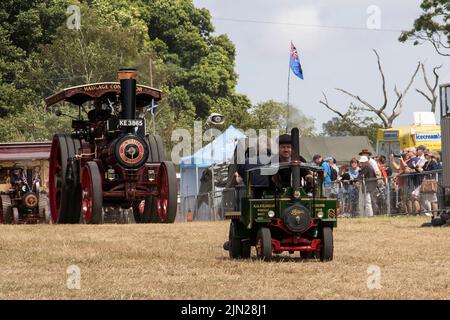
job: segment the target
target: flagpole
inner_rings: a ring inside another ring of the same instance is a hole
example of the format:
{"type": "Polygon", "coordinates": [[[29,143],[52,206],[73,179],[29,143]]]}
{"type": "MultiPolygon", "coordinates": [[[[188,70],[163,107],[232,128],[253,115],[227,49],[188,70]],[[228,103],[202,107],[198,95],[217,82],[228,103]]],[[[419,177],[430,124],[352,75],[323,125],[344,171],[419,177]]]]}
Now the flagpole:
{"type": "MultiPolygon", "coordinates": [[[[287,95],[287,100],[286,125],[286,135],[288,132],[288,127],[290,108],[290,71],[290,58],[289,56],[288,74],[288,78],[287,95]]],[[[289,51],[291,56],[292,40],[291,42],[291,46],[289,51]]]]}

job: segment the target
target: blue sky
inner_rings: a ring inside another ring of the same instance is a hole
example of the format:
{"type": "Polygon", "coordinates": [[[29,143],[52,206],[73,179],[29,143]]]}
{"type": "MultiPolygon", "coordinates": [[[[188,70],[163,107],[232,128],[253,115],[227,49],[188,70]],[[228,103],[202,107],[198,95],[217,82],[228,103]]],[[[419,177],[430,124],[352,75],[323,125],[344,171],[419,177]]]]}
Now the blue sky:
{"type": "MultiPolygon", "coordinates": [[[[318,103],[322,96],[322,91],[327,93],[330,104],[341,111],[345,111],[352,99],[333,89],[339,87],[361,96],[376,106],[382,103],[381,81],[377,66],[373,48],[379,52],[387,83],[387,91],[389,100],[388,109],[392,107],[396,99],[393,89],[396,83],[399,89],[405,88],[419,61],[425,62],[430,75],[433,66],[444,64],[440,71],[442,82],[450,82],[450,68],[449,59],[438,55],[430,45],[413,46],[412,43],[399,43],[398,38],[400,33],[394,30],[410,29],[414,21],[420,14],[420,0],[369,0],[317,0],[313,1],[305,0],[194,0],[195,6],[210,9],[217,34],[227,34],[237,47],[236,70],[239,75],[237,90],[241,93],[248,95],[254,103],[272,99],[283,102],[287,100],[287,84],[290,40],[292,40],[298,50],[304,73],[305,80],[300,80],[291,74],[290,102],[305,114],[315,118],[317,127],[320,132],[323,123],[335,115],[318,103]],[[373,15],[367,12],[368,8],[374,5],[380,9],[381,32],[367,29],[367,21],[373,15]],[[225,21],[221,19],[230,19],[268,21],[292,24],[313,25],[309,27],[292,25],[225,21]],[[328,28],[328,26],[341,26],[350,28],[328,28]]],[[[415,88],[427,90],[420,72],[404,101],[404,110],[401,116],[396,120],[395,125],[412,124],[414,111],[429,111],[429,103],[415,91],[415,88]]]]}

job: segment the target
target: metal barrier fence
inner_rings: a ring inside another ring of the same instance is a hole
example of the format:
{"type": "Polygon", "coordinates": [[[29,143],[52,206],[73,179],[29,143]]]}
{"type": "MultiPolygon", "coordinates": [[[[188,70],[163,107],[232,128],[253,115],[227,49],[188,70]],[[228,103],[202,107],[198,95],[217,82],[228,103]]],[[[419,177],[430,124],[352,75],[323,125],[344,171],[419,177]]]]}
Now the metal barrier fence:
{"type": "Polygon", "coordinates": [[[210,221],[223,220],[225,212],[239,210],[240,203],[237,201],[239,193],[245,193],[245,186],[239,186],[235,188],[225,188],[217,189],[213,194],[212,192],[180,197],[180,203],[177,218],[178,221],[198,220],[205,221],[210,221]]]}
{"type": "MultiPolygon", "coordinates": [[[[419,173],[398,174],[387,178],[378,178],[324,183],[324,197],[337,198],[339,205],[339,217],[345,217],[372,216],[377,215],[424,214],[430,215],[434,212],[438,212],[444,196],[441,188],[442,170],[419,173]],[[436,192],[426,192],[421,188],[424,180],[436,179],[438,187],[436,192]]],[[[218,189],[213,193],[207,193],[196,195],[180,197],[180,203],[177,220],[181,221],[194,220],[205,220],[209,221],[222,220],[225,212],[239,210],[239,193],[245,194],[245,187],[241,186],[236,188],[218,189]]]]}
{"type": "Polygon", "coordinates": [[[419,214],[431,215],[438,212],[444,196],[442,187],[440,188],[442,176],[442,170],[436,170],[420,173],[411,173],[399,174],[386,178],[377,178],[347,181],[337,181],[324,186],[325,193],[329,197],[334,197],[338,199],[340,216],[345,217],[384,215],[419,214]],[[422,183],[426,180],[435,180],[437,185],[436,192],[423,189],[423,185],[430,182],[422,183]]]}

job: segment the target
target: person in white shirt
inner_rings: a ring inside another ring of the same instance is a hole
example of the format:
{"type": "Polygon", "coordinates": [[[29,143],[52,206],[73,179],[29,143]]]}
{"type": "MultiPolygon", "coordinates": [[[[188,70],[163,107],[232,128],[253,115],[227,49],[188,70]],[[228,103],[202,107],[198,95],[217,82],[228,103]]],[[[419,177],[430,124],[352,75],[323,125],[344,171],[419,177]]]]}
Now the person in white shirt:
{"type": "Polygon", "coordinates": [[[426,160],[424,155],[425,153],[426,147],[423,145],[419,145],[416,149],[416,155],[419,160],[418,161],[416,164],[418,167],[423,167],[423,166],[427,160],[426,160]]]}

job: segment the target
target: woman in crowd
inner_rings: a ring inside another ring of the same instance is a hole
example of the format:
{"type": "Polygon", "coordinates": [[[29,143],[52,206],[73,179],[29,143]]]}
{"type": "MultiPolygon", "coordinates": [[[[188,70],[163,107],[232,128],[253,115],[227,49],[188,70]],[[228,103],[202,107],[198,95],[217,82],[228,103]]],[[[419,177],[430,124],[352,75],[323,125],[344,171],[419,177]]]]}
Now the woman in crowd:
{"type": "Polygon", "coordinates": [[[341,166],[345,169],[341,169],[341,173],[340,175],[343,186],[344,192],[344,212],[343,216],[349,216],[353,217],[357,215],[358,203],[358,190],[354,181],[358,178],[360,169],[358,160],[356,158],[352,158],[349,166],[341,166]]]}
{"type": "Polygon", "coordinates": [[[407,161],[410,159],[410,152],[409,148],[405,148],[399,159],[399,163],[396,162],[393,154],[390,155],[391,168],[398,171],[398,174],[394,177],[394,182],[396,185],[397,190],[399,194],[400,201],[399,205],[402,211],[406,214],[408,214],[408,208],[407,204],[408,194],[408,187],[407,189],[408,181],[408,176],[402,176],[402,174],[406,173],[408,169],[407,161]]]}
{"type": "Polygon", "coordinates": [[[432,172],[433,173],[426,174],[422,183],[423,184],[421,194],[422,192],[422,199],[426,208],[428,212],[432,211],[433,218],[436,218],[438,214],[438,204],[437,193],[431,190],[424,190],[424,185],[432,183],[436,185],[436,192],[437,190],[437,175],[436,170],[442,169],[439,163],[439,153],[435,151],[431,152],[426,152],[425,157],[426,161],[423,166],[418,169],[420,173],[432,172]]]}

